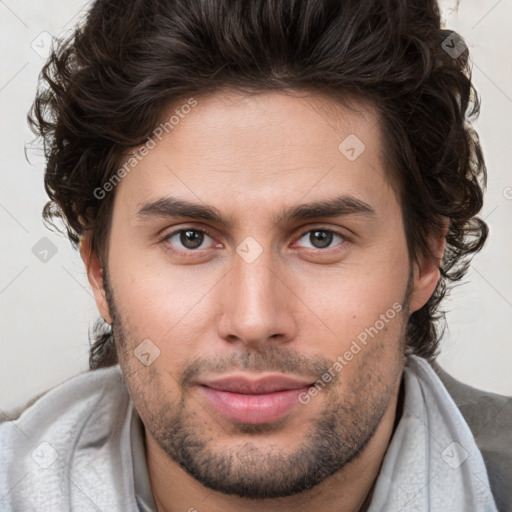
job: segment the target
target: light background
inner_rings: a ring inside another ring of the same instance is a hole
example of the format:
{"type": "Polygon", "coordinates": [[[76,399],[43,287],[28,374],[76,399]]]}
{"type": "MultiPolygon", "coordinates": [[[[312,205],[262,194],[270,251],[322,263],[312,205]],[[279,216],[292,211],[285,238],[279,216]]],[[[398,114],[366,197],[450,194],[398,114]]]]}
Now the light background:
{"type": "MultiPolygon", "coordinates": [[[[0,142],[1,146],[0,228],[0,322],[1,342],[0,365],[0,417],[36,395],[72,376],[87,369],[88,347],[88,331],[97,314],[81,261],[65,238],[50,232],[42,225],[41,211],[46,199],[43,187],[44,159],[32,152],[27,163],[23,148],[33,137],[27,126],[26,116],[35,94],[38,75],[49,47],[50,35],[56,36],[68,32],[82,15],[87,4],[79,0],[0,0],[0,36],[2,52],[0,63],[0,142]],[[31,250],[44,236],[50,239],[59,251],[44,264],[31,250]]],[[[512,396],[512,220],[512,143],[509,122],[512,111],[512,61],[511,0],[461,0],[458,13],[453,11],[454,1],[442,1],[443,17],[448,28],[458,31],[468,43],[473,60],[473,80],[482,99],[482,113],[476,125],[483,143],[489,174],[489,180],[483,216],[490,226],[490,239],[484,251],[475,258],[473,266],[463,285],[455,290],[444,306],[449,310],[447,331],[442,343],[441,365],[457,378],[474,386],[512,396]]]]}

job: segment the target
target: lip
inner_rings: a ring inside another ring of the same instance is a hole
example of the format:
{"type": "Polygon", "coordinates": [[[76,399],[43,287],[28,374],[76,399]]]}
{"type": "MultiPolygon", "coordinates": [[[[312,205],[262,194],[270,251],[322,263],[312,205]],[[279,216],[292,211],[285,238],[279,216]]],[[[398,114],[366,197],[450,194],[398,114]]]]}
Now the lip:
{"type": "Polygon", "coordinates": [[[233,375],[224,378],[200,381],[200,384],[216,390],[234,393],[253,395],[271,393],[288,390],[297,389],[312,385],[312,381],[306,381],[282,375],[268,375],[264,377],[256,378],[251,378],[245,375],[233,375]]]}
{"type": "Polygon", "coordinates": [[[313,383],[280,375],[272,375],[261,378],[251,378],[239,375],[201,382],[199,387],[208,402],[213,406],[216,411],[229,420],[241,423],[252,424],[268,423],[279,420],[291,412],[298,403],[300,394],[307,391],[313,383]]]}

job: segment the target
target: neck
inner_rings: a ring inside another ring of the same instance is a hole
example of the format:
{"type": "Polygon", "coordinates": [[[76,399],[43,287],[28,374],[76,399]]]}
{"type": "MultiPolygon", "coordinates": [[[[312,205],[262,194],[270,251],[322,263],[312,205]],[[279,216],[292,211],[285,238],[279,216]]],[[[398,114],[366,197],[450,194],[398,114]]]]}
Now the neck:
{"type": "Polygon", "coordinates": [[[274,499],[255,500],[221,493],[205,487],[187,473],[165,454],[153,437],[146,430],[146,449],[148,469],[153,493],[158,512],[176,512],[181,511],[236,512],[240,510],[254,512],[263,510],[267,512],[298,511],[305,512],[321,510],[336,510],[336,512],[360,512],[378,476],[381,465],[401,412],[401,395],[397,391],[375,433],[363,450],[357,457],[333,475],[311,489],[291,496],[274,499]]]}

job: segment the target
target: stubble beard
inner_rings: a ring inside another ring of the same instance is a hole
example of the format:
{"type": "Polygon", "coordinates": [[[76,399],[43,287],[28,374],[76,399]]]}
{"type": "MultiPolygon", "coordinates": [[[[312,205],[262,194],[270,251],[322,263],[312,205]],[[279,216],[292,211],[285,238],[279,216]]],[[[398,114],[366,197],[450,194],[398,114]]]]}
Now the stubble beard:
{"type": "MultiPolygon", "coordinates": [[[[225,494],[258,500],[286,497],[311,489],[337,472],[360,455],[374,435],[397,390],[397,380],[389,378],[384,382],[374,368],[379,368],[380,355],[378,343],[373,347],[365,347],[366,354],[355,382],[343,382],[343,371],[320,393],[326,406],[319,416],[305,421],[308,427],[299,446],[286,452],[277,444],[270,442],[262,447],[261,438],[280,428],[280,423],[264,425],[234,424],[231,431],[240,439],[241,434],[245,435],[244,442],[227,443],[221,448],[212,447],[219,435],[226,436],[226,432],[214,418],[205,424],[204,410],[190,393],[191,388],[181,379],[181,393],[170,406],[169,400],[156,399],[154,391],[134,385],[138,396],[132,396],[146,430],[156,441],[165,454],[195,479],[206,487],[225,494]]],[[[138,341],[120,315],[111,292],[107,294],[112,320],[112,329],[119,358],[125,378],[136,375],[139,370],[132,371],[135,364],[132,351],[138,341]]],[[[273,348],[264,352],[239,354],[229,362],[229,368],[234,371],[233,360],[243,361],[243,369],[276,370],[279,359],[289,368],[290,354],[273,348]]],[[[404,314],[408,309],[409,289],[404,301],[399,340],[387,340],[386,344],[395,341],[397,346],[396,368],[389,375],[401,375],[407,322],[404,314]]],[[[326,362],[311,362],[292,352],[291,357],[303,365],[317,369],[326,362]]]]}

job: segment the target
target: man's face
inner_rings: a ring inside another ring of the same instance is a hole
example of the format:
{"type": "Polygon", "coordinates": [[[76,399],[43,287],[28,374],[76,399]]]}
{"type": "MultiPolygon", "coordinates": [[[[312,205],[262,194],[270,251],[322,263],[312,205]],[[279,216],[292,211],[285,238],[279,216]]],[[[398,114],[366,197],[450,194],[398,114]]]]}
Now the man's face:
{"type": "MultiPolygon", "coordinates": [[[[206,486],[230,494],[256,498],[286,496],[314,486],[354,459],[379,431],[383,418],[395,403],[403,367],[404,335],[408,314],[423,304],[409,261],[400,207],[384,168],[377,116],[360,102],[355,111],[319,95],[288,95],[277,92],[248,96],[225,92],[197,98],[197,103],[116,187],[108,255],[108,304],[121,365],[130,394],[146,428],[147,446],[169,457],[206,486]],[[177,213],[172,201],[183,201],[216,212],[218,219],[177,213]],[[302,206],[320,202],[340,206],[335,214],[302,206]],[[317,391],[307,391],[317,381],[317,391]]],[[[100,309],[107,311],[100,285],[96,291],[100,309]]],[[[162,119],[167,120],[180,105],[175,105],[162,119]]]]}

